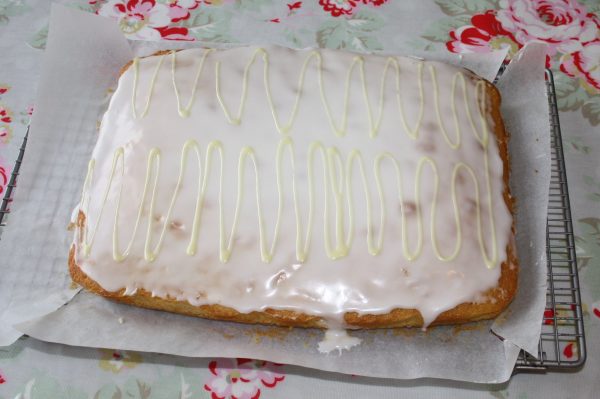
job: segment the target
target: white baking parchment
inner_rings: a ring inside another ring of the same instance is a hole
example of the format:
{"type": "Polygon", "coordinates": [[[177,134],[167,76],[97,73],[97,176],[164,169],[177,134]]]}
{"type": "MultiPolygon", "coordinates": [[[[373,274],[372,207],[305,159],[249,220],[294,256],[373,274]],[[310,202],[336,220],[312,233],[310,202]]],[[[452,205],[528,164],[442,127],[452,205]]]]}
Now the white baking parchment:
{"type": "MultiPolygon", "coordinates": [[[[0,283],[0,345],[8,345],[23,333],[41,340],[72,345],[157,352],[196,357],[247,357],[359,375],[405,379],[428,377],[491,383],[503,382],[510,378],[520,347],[536,354],[546,294],[545,226],[550,174],[550,147],[548,113],[543,71],[546,51],[542,45],[529,45],[509,66],[498,85],[502,93],[502,110],[506,125],[512,136],[510,146],[512,165],[511,187],[517,200],[517,248],[521,266],[517,296],[507,311],[494,322],[488,321],[460,327],[439,327],[423,332],[417,329],[396,329],[350,332],[363,340],[361,345],[343,353],[320,354],[316,348],[323,335],[323,331],[246,325],[199,319],[113,303],[99,297],[71,288],[67,270],[67,256],[72,236],[66,229],[72,209],[79,199],[87,165],[97,134],[96,125],[107,105],[108,89],[115,86],[120,67],[134,56],[161,48],[179,46],[171,43],[127,43],[113,20],[54,5],[41,80],[26,153],[7,229],[0,242],[2,279],[0,283]]],[[[489,57],[445,57],[488,78],[495,76],[504,54],[498,53],[489,57]]]]}

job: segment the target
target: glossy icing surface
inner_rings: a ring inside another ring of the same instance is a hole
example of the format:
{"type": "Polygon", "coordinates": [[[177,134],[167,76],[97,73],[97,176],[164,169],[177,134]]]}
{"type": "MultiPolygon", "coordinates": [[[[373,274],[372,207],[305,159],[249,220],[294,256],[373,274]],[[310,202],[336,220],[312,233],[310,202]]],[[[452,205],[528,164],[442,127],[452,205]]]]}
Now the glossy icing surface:
{"type": "Polygon", "coordinates": [[[196,49],[136,60],[122,76],[102,122],[79,207],[86,216],[86,228],[76,234],[76,261],[83,271],[110,292],[125,288],[128,295],[141,288],[161,297],[169,296],[195,304],[220,304],[244,312],[267,308],[290,309],[323,316],[332,323],[339,322],[344,312],[386,313],[395,308],[419,309],[427,325],[442,312],[464,302],[482,300],[482,293],[497,284],[513,220],[503,199],[502,165],[489,117],[482,112],[486,101],[483,83],[465,71],[442,64],[398,57],[359,56],[331,51],[295,51],[276,47],[262,48],[249,47],[222,51],[196,49]]]}

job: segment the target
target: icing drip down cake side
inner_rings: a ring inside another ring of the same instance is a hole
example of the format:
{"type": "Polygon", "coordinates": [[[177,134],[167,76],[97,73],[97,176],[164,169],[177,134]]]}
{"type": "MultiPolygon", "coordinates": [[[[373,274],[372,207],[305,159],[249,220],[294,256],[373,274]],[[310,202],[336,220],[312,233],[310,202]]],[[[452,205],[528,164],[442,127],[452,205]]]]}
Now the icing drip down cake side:
{"type": "Polygon", "coordinates": [[[495,317],[510,303],[516,290],[517,274],[506,136],[499,111],[500,95],[493,85],[470,72],[453,66],[408,58],[359,55],[328,50],[298,51],[275,47],[248,47],[226,50],[196,49],[161,53],[134,61],[125,66],[102,122],[83,188],[81,201],[74,213],[75,236],[68,261],[73,280],[92,292],[128,304],[213,319],[305,327],[377,328],[462,323],[495,317]]]}

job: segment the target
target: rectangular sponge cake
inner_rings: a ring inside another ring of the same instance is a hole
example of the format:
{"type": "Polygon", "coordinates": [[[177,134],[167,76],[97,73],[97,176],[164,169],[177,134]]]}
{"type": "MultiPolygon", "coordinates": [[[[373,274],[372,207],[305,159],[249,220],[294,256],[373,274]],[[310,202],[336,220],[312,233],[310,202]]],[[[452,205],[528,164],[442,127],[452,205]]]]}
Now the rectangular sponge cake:
{"type": "Polygon", "coordinates": [[[303,327],[375,328],[456,324],[493,318],[508,306],[516,291],[518,269],[514,245],[513,202],[508,186],[510,166],[507,150],[508,138],[500,114],[500,94],[492,84],[463,68],[410,58],[354,54],[329,50],[298,51],[277,47],[246,47],[226,50],[198,49],[158,53],[126,64],[102,122],[75,216],[75,235],[68,263],[73,280],[96,294],[132,305],[212,319],[303,327]]]}

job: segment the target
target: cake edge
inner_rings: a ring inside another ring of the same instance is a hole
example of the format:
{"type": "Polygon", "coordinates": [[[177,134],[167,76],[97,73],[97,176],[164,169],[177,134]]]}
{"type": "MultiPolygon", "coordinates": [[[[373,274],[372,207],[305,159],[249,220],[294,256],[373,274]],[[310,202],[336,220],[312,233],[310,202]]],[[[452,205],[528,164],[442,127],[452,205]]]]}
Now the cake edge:
{"type": "MultiPolygon", "coordinates": [[[[216,304],[195,306],[186,301],[182,301],[172,298],[153,297],[151,293],[143,289],[138,289],[134,295],[124,295],[125,289],[114,292],[107,291],[82,271],[75,261],[75,249],[72,245],[69,255],[69,270],[73,281],[92,293],[117,302],[140,307],[208,319],[252,324],[275,325],[284,327],[327,328],[327,321],[322,317],[289,310],[268,308],[262,311],[255,311],[247,313],[241,313],[232,308],[216,304]]],[[[504,261],[498,286],[486,291],[484,296],[490,300],[482,303],[463,303],[439,315],[429,326],[454,325],[495,318],[509,305],[513,298],[517,287],[517,269],[504,261]]],[[[386,314],[360,314],[356,312],[346,312],[344,316],[345,327],[363,329],[409,327],[423,327],[423,320],[418,310],[397,308],[386,314]]],[[[509,259],[514,259],[514,253],[509,249],[509,259]]]]}

